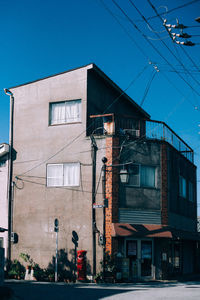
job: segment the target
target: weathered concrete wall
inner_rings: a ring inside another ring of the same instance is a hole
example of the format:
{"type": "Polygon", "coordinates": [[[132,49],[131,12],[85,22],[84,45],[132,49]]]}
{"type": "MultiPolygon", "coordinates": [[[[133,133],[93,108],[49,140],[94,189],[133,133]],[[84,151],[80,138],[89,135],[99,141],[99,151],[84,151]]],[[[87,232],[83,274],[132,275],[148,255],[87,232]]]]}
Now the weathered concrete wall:
{"type": "MultiPolygon", "coordinates": [[[[90,267],[92,263],[92,223],[91,219],[92,205],[91,185],[92,177],[91,172],[92,168],[91,164],[90,139],[86,137],[86,119],[87,81],[87,67],[52,77],[13,89],[15,100],[14,123],[14,147],[17,152],[17,158],[14,164],[14,179],[17,174],[21,180],[16,180],[16,186],[14,194],[14,211],[13,230],[19,234],[19,242],[13,246],[13,253],[12,258],[17,258],[21,252],[28,253],[35,261],[45,268],[55,254],[56,236],[54,232],[54,219],[58,217],[60,225],[59,237],[58,239],[59,249],[64,249],[68,254],[69,262],[72,258],[71,254],[75,246],[72,242],[72,231],[76,231],[79,237],[78,246],[78,250],[88,250],[87,255],[90,267]],[[81,181],[79,187],[63,187],[55,188],[46,186],[46,171],[47,163],[63,163],[66,162],[80,162],[81,166],[81,181]],[[82,103],[81,123],[49,126],[49,103],[54,102],[75,99],[81,99],[82,103]]],[[[101,162],[97,164],[97,178],[99,178],[100,169],[102,164],[101,162]]],[[[105,149],[104,143],[102,139],[99,149],[105,149]]],[[[102,252],[101,248],[97,250],[100,256],[102,252]]],[[[102,197],[100,184],[100,196],[102,197]]],[[[102,152],[101,156],[106,156],[102,152]]]]}
{"type": "MultiPolygon", "coordinates": [[[[1,166],[0,167],[0,227],[2,227],[6,229],[8,229],[8,205],[7,196],[8,172],[8,158],[9,157],[5,156],[1,158],[0,162],[5,162],[5,165],[1,166]]],[[[3,240],[3,246],[5,250],[5,255],[7,255],[8,237],[7,231],[5,232],[1,232],[0,234],[0,238],[4,239],[3,240]]]]}
{"type": "Polygon", "coordinates": [[[156,187],[154,188],[135,187],[126,185],[121,185],[120,190],[120,208],[131,208],[135,210],[161,210],[161,191],[160,193],[161,185],[161,178],[160,155],[160,144],[156,142],[146,141],[147,142],[135,140],[124,145],[123,149],[121,152],[121,162],[132,162],[138,164],[156,167],[156,187]]]}
{"type": "Polygon", "coordinates": [[[167,187],[168,191],[169,218],[169,225],[170,225],[179,229],[187,230],[196,231],[197,217],[197,207],[196,184],[196,167],[188,160],[176,150],[168,144],[167,148],[168,174],[168,183],[167,187]],[[186,185],[187,183],[186,189],[187,193],[186,198],[180,197],[179,192],[179,178],[181,174],[186,180],[186,185]],[[193,183],[194,193],[194,201],[189,201],[188,183],[189,181],[193,183]]]}
{"type": "MultiPolygon", "coordinates": [[[[129,116],[133,118],[139,119],[143,119],[146,117],[141,113],[136,106],[132,105],[128,99],[124,96],[118,91],[110,84],[92,69],[88,69],[88,108],[87,106],[88,115],[87,126],[91,127],[90,126],[93,121],[89,117],[90,115],[99,114],[109,113],[113,113],[117,116],[124,115],[129,116]],[[112,105],[108,105],[108,103],[111,104],[112,105]]],[[[144,122],[141,122],[140,131],[143,136],[144,133],[144,122]]]]}

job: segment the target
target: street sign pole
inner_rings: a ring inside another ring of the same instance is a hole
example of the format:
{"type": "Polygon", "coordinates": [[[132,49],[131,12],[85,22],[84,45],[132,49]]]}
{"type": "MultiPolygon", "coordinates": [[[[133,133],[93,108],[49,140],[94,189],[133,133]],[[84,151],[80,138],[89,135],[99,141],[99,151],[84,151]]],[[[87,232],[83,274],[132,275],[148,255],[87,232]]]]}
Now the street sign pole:
{"type": "Polygon", "coordinates": [[[59,222],[57,218],[54,220],[54,230],[56,233],[56,250],[55,265],[55,282],[59,281],[58,280],[58,236],[59,226],[59,222]]]}
{"type": "Polygon", "coordinates": [[[56,232],[56,251],[55,266],[55,282],[59,281],[58,280],[58,232],[56,232]]]}

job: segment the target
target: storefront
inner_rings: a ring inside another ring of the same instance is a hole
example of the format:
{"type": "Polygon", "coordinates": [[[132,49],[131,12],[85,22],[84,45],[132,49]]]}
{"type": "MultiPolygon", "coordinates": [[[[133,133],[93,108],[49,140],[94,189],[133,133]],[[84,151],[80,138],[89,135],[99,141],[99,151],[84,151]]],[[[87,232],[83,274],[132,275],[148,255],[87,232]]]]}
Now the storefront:
{"type": "Polygon", "coordinates": [[[113,224],[113,238],[118,240],[118,250],[117,248],[118,256],[118,270],[121,274],[122,279],[130,281],[140,280],[163,279],[177,278],[189,274],[193,274],[197,272],[196,263],[198,259],[197,256],[197,241],[200,239],[199,234],[190,232],[180,231],[167,227],[169,226],[149,225],[133,225],[116,223],[118,224],[113,224]]]}

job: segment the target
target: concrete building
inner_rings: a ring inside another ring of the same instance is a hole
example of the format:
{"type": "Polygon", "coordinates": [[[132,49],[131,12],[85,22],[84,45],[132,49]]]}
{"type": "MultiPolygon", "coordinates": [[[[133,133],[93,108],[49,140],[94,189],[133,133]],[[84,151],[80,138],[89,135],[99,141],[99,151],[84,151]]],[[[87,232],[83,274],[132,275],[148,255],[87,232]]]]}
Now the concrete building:
{"type": "Polygon", "coordinates": [[[13,165],[13,180],[15,181],[13,205],[13,231],[18,234],[18,243],[12,244],[12,258],[18,258],[21,252],[28,254],[43,267],[47,266],[55,255],[56,236],[54,230],[54,219],[59,219],[59,252],[65,253],[66,267],[74,269],[75,250],[86,250],[88,259],[87,274],[91,275],[98,269],[103,253],[101,237],[105,230],[106,242],[105,249],[117,259],[118,274],[127,280],[142,278],[166,278],[177,274],[194,273],[194,259],[198,237],[196,229],[196,168],[193,162],[193,150],[164,123],[150,120],[150,116],[105,75],[96,65],[91,64],[86,66],[11,88],[10,90],[14,97],[14,117],[13,146],[16,153],[16,158],[13,165]],[[107,158],[105,178],[103,178],[105,190],[101,187],[103,158],[107,158]],[[129,179],[126,184],[119,181],[123,172],[129,174],[129,179]],[[108,201],[108,207],[104,209],[102,207],[104,195],[108,201]]]}
{"type": "Polygon", "coordinates": [[[5,143],[1,143],[3,144],[0,144],[0,229],[1,227],[0,234],[0,248],[4,248],[4,252],[7,258],[8,238],[8,232],[3,229],[8,229],[8,167],[9,163],[8,157],[9,149],[9,145],[5,143]]]}

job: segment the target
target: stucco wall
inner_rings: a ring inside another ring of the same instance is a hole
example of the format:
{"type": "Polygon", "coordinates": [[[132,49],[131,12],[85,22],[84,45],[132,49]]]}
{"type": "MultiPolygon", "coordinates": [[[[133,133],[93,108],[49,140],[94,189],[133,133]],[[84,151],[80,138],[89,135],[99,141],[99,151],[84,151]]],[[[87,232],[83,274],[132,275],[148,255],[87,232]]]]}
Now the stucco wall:
{"type": "MultiPolygon", "coordinates": [[[[7,157],[3,157],[2,156],[1,161],[5,161],[5,165],[0,167],[0,227],[2,227],[6,229],[8,229],[8,211],[7,192],[8,174],[8,162],[7,157]]],[[[5,255],[7,255],[8,236],[7,232],[2,232],[1,234],[0,232],[0,237],[3,238],[3,246],[5,250],[5,255]]]]}
{"type": "MultiPolygon", "coordinates": [[[[18,258],[21,252],[28,253],[35,261],[45,268],[55,254],[56,236],[54,232],[54,219],[58,217],[60,225],[59,237],[58,239],[59,249],[65,249],[68,255],[68,261],[72,260],[74,245],[72,242],[72,231],[76,232],[79,238],[78,245],[78,250],[88,250],[87,255],[89,262],[89,270],[92,265],[92,223],[91,218],[92,204],[91,185],[92,177],[91,172],[92,168],[91,163],[91,143],[90,139],[86,137],[86,112],[87,78],[87,67],[62,74],[13,89],[15,100],[14,123],[14,148],[17,153],[17,158],[14,163],[14,178],[17,174],[21,180],[16,180],[16,186],[14,194],[14,213],[13,230],[19,234],[19,242],[13,246],[13,253],[12,258],[18,258]],[[81,166],[81,182],[79,187],[64,187],[54,188],[46,186],[46,169],[47,163],[63,163],[66,162],[80,162],[81,166]],[[73,100],[76,99],[81,99],[82,103],[81,123],[49,126],[49,103],[66,100],[73,100]]],[[[97,172],[97,179],[98,181],[101,165],[101,159],[104,155],[105,150],[104,139],[98,141],[100,150],[98,153],[97,172]]],[[[97,255],[102,256],[102,249],[97,247],[97,255]]],[[[100,184],[97,197],[102,197],[100,184]]],[[[97,216],[99,224],[101,217],[97,216]]],[[[102,214],[99,210],[98,215],[102,214]]]]}

